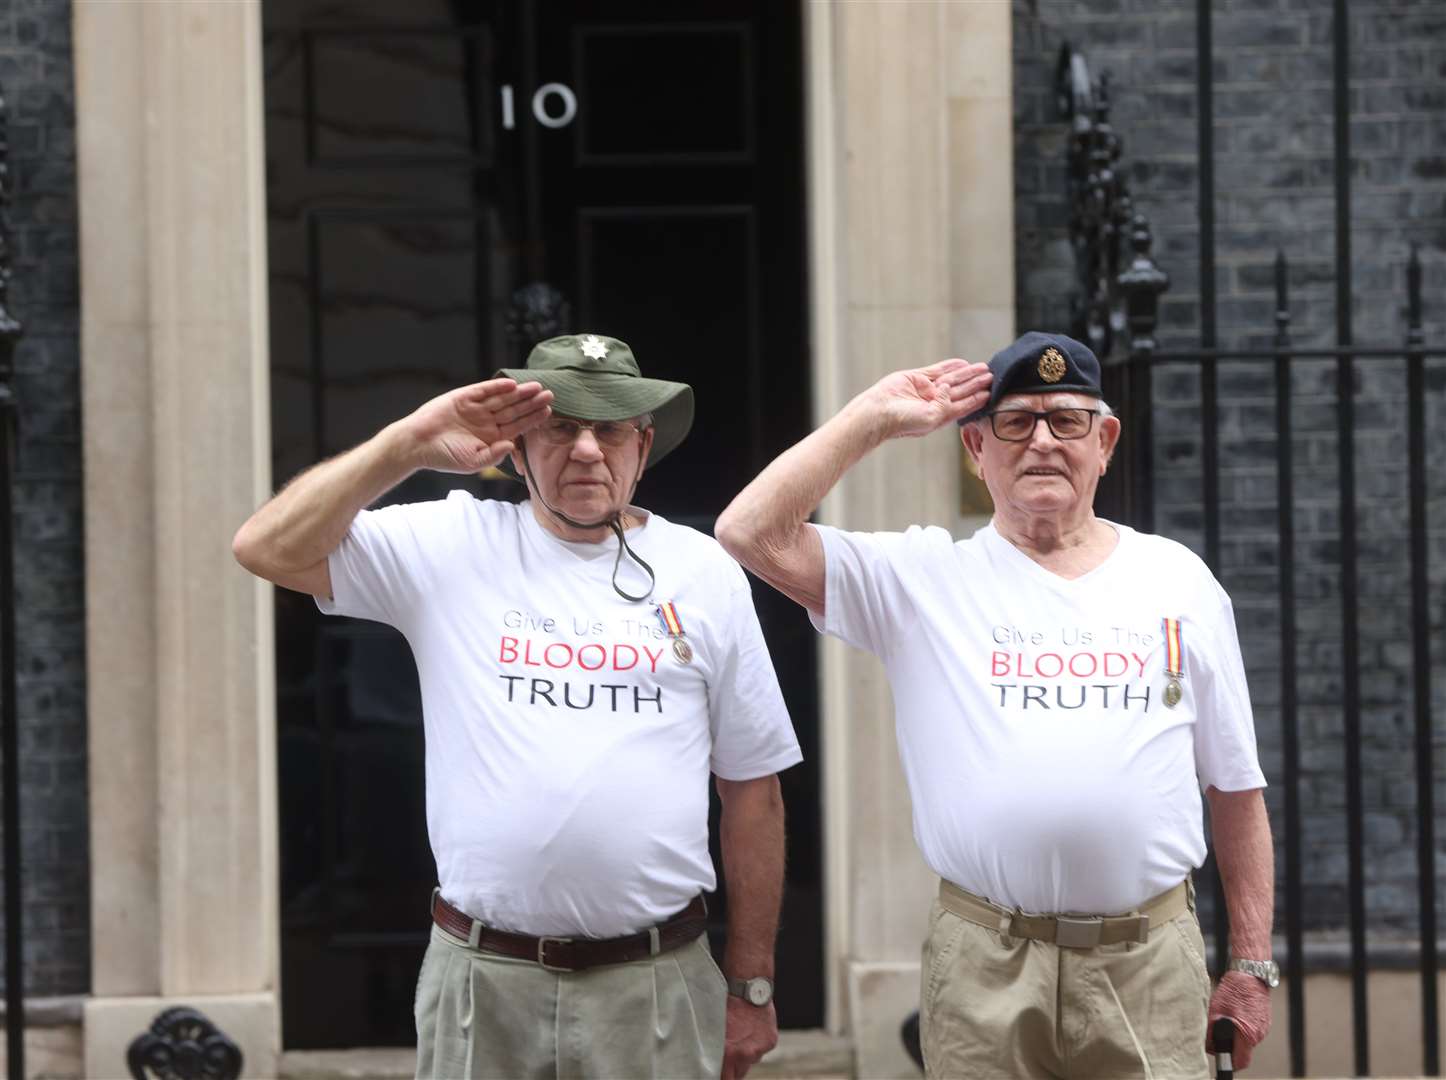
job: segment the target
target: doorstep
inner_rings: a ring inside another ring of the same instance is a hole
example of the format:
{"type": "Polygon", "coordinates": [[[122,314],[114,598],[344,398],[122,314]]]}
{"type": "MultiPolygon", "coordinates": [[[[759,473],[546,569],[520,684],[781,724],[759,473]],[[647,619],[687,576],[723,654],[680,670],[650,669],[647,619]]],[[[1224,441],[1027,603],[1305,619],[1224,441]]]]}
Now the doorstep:
{"type": "MultiPolygon", "coordinates": [[[[847,1036],[832,1036],[820,1030],[789,1030],[781,1033],[779,1045],[748,1073],[749,1080],[845,1080],[853,1075],[853,1043],[847,1036]]],[[[358,1048],[345,1050],[284,1051],[281,1058],[281,1080],[412,1080],[415,1068],[415,1051],[411,1048],[358,1048]]]]}

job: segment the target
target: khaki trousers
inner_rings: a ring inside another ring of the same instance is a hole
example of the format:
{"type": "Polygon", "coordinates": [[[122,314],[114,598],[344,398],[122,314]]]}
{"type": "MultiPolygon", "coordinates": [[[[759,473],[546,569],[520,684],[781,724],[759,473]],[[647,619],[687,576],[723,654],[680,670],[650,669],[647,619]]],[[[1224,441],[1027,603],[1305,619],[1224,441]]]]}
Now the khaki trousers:
{"type": "Polygon", "coordinates": [[[459,1080],[477,1078],[717,1078],[721,1070],[726,1010],[726,981],[709,953],[706,936],[650,959],[569,973],[550,972],[530,962],[479,952],[434,925],[418,981],[415,1012],[418,1039],[417,1078],[459,1080]]]}
{"type": "Polygon", "coordinates": [[[1204,1045],[1210,987],[1201,933],[1193,909],[1150,929],[1148,941],[1075,949],[1018,937],[1002,938],[1000,932],[960,918],[934,902],[921,971],[921,1037],[927,1076],[941,1078],[1068,1078],[1192,1080],[1211,1076],[1204,1045]]]}

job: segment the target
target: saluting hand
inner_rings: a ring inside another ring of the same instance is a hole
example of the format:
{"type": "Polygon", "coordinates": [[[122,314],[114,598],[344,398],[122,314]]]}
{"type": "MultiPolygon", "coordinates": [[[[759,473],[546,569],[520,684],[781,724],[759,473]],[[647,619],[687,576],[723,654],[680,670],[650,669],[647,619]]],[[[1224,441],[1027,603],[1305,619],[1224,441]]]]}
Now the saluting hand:
{"type": "Polygon", "coordinates": [[[509,378],[498,378],[458,388],[428,401],[401,422],[413,441],[419,467],[445,472],[473,473],[506,457],[514,448],[514,440],[550,417],[553,394],[536,382],[519,384],[509,378]]]}
{"type": "Polygon", "coordinates": [[[895,372],[881,379],[868,393],[886,427],[887,437],[915,437],[924,435],[979,408],[987,401],[992,374],[986,365],[957,359],[949,359],[928,367],[895,372]]]}

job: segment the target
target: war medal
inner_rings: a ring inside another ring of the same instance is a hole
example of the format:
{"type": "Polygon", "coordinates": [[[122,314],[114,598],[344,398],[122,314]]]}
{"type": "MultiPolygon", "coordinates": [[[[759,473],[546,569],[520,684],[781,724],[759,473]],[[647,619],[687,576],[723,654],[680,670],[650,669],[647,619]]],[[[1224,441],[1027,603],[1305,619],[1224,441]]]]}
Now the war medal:
{"type": "Polygon", "coordinates": [[[691,646],[686,639],[675,605],[670,601],[657,604],[657,613],[661,624],[672,640],[672,651],[677,661],[682,664],[691,664],[694,655],[691,646]]]}
{"type": "Polygon", "coordinates": [[[1164,693],[1164,703],[1169,708],[1175,708],[1183,698],[1183,689],[1180,681],[1183,677],[1183,647],[1180,620],[1167,617],[1163,619],[1166,651],[1165,672],[1168,678],[1164,693]]]}

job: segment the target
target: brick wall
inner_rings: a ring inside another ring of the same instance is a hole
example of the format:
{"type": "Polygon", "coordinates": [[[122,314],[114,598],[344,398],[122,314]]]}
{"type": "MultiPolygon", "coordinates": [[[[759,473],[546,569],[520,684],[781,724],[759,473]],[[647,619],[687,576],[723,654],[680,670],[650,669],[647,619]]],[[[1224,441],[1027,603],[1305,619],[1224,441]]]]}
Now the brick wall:
{"type": "MultiPolygon", "coordinates": [[[[1094,74],[1113,73],[1113,125],[1124,141],[1124,165],[1138,206],[1154,226],[1156,258],[1173,280],[1162,306],[1161,347],[1200,344],[1196,35],[1194,0],[1021,0],[1014,6],[1019,326],[1066,328],[1074,284],[1064,172],[1068,127],[1054,115],[1054,64],[1063,40],[1084,53],[1094,74]]],[[[1273,261],[1279,248],[1292,264],[1292,330],[1297,343],[1334,344],[1336,291],[1331,6],[1302,0],[1226,0],[1213,6],[1218,344],[1238,348],[1270,340],[1274,330],[1273,261]]],[[[1405,266],[1411,242],[1421,245],[1429,342],[1446,344],[1446,10],[1439,0],[1355,0],[1350,11],[1353,316],[1357,341],[1398,346],[1404,338],[1405,266]]],[[[1417,919],[1404,363],[1359,360],[1355,382],[1357,511],[1351,518],[1359,544],[1364,821],[1369,929],[1383,941],[1414,932],[1417,919]]],[[[1292,380],[1303,830],[1306,926],[1326,933],[1346,924],[1346,868],[1339,481],[1334,363],[1298,362],[1292,380]]],[[[1219,447],[1223,509],[1220,577],[1235,600],[1279,847],[1282,822],[1278,573],[1274,384],[1269,364],[1221,364],[1219,447]]],[[[1184,365],[1157,371],[1155,394],[1158,529],[1203,553],[1199,379],[1184,365]]],[[[1446,779],[1446,659],[1441,635],[1446,574],[1446,360],[1428,366],[1429,496],[1437,775],[1446,779]]],[[[1437,806],[1446,811],[1446,782],[1438,781],[1437,806]]],[[[1436,836],[1446,838],[1446,812],[1441,812],[1436,836]]]]}
{"type": "Polygon", "coordinates": [[[16,353],[19,438],[14,490],[17,651],[21,762],[22,880],[27,995],[83,993],[90,987],[89,946],[82,490],[79,396],[79,318],[74,104],[70,4],[61,0],[0,0],[0,87],[9,106],[10,169],[15,192],[11,214],[15,254],[9,306],[26,330],[16,353]]]}

